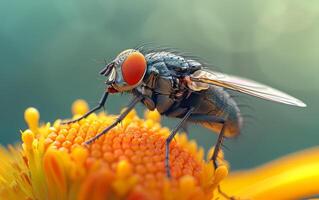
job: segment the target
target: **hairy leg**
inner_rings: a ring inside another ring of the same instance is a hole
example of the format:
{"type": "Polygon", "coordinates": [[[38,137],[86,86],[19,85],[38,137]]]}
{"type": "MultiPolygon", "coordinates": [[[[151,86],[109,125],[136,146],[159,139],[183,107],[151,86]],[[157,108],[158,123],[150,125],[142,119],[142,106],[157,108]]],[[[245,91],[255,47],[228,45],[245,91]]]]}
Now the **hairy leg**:
{"type": "Polygon", "coordinates": [[[80,117],[76,119],[64,122],[61,123],[63,124],[68,124],[73,123],[85,118],[94,112],[98,110],[104,106],[108,96],[108,92],[105,92],[101,98],[97,106],[96,106],[89,111],[87,113],[80,117]]]}
{"type": "Polygon", "coordinates": [[[105,134],[110,130],[113,128],[125,118],[128,114],[135,106],[136,104],[142,100],[142,96],[137,96],[137,97],[133,99],[127,107],[125,111],[119,115],[119,117],[109,126],[100,133],[95,136],[92,138],[84,142],[85,145],[88,145],[92,143],[100,137],[105,134]]]}

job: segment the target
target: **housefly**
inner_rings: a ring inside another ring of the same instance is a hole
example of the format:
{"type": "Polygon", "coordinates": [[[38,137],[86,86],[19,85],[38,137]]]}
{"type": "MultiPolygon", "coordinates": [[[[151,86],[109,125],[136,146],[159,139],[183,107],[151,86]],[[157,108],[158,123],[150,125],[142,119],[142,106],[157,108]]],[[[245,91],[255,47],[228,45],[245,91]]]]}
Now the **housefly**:
{"type": "Polygon", "coordinates": [[[206,69],[200,62],[171,52],[162,50],[146,52],[138,48],[136,49],[129,49],[122,52],[112,61],[106,65],[100,73],[101,75],[106,76],[106,89],[97,106],[81,117],[64,123],[71,123],[81,120],[105,105],[108,95],[110,94],[127,92],[132,94],[134,98],[128,105],[125,111],[119,115],[117,119],[100,133],[83,143],[89,145],[100,137],[105,134],[123,120],[130,111],[140,102],[146,106],[148,110],[156,110],[161,114],[169,117],[180,118],[179,123],[172,130],[166,141],[165,151],[165,167],[167,175],[170,177],[169,159],[169,145],[179,129],[186,123],[192,122],[200,124],[207,128],[219,133],[215,146],[215,150],[211,158],[216,168],[217,166],[216,159],[224,137],[232,137],[239,134],[243,123],[243,119],[237,103],[232,99],[226,89],[235,91],[267,100],[300,107],[307,106],[303,102],[285,93],[267,86],[248,79],[224,74],[206,69]]]}

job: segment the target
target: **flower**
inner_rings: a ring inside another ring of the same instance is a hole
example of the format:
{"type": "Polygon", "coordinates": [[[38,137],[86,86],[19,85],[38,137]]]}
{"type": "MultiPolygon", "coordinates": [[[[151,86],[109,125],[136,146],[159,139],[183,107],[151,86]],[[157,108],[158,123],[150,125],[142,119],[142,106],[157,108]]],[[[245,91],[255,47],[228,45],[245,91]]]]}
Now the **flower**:
{"type": "MultiPolygon", "coordinates": [[[[83,142],[99,133],[113,122],[116,116],[108,115],[102,112],[97,115],[93,114],[78,122],[70,124],[61,124],[61,120],[56,120],[52,125],[48,123],[39,125],[40,113],[34,108],[28,108],[25,112],[25,120],[30,128],[22,132],[22,145],[0,149],[0,158],[6,164],[0,166],[0,199],[35,199],[39,200],[46,199],[77,199],[81,200],[92,199],[128,199],[132,200],[139,199],[211,199],[215,196],[219,184],[228,174],[227,164],[220,153],[219,167],[214,169],[213,164],[204,160],[204,152],[202,148],[198,148],[194,141],[189,141],[185,134],[175,137],[170,146],[170,163],[172,178],[167,178],[164,165],[165,153],[165,140],[169,134],[169,129],[161,127],[159,113],[152,111],[147,111],[144,119],[139,118],[134,110],[118,125],[88,147],[82,146],[83,142]]],[[[85,101],[79,100],[72,105],[73,118],[77,118],[87,112],[89,108],[85,101]]]]}
{"type": "MultiPolygon", "coordinates": [[[[150,199],[226,199],[224,193],[237,199],[299,199],[319,195],[319,148],[314,148],[287,156],[257,168],[243,171],[233,172],[228,176],[228,165],[220,151],[218,163],[219,167],[214,169],[212,162],[205,161],[203,148],[198,148],[194,141],[189,141],[185,134],[178,135],[170,146],[170,163],[172,175],[171,179],[166,177],[164,163],[165,140],[169,133],[169,129],[161,127],[159,113],[152,111],[146,111],[144,119],[139,118],[133,110],[119,125],[88,147],[80,145],[86,140],[94,136],[114,121],[115,116],[102,113],[92,114],[87,118],[75,123],[63,125],[59,119],[52,124],[48,123],[44,124],[39,124],[40,114],[35,108],[28,108],[25,112],[25,119],[30,129],[21,132],[23,142],[14,146],[10,145],[6,148],[0,146],[0,158],[2,162],[0,166],[0,199],[48,200],[63,199],[93,200],[110,199],[145,200],[150,199]],[[222,193],[217,187],[221,185],[222,193]]],[[[77,118],[87,112],[89,108],[86,102],[78,99],[72,106],[73,118],[77,118]]],[[[213,148],[208,152],[208,158],[213,154],[213,148]]]]}

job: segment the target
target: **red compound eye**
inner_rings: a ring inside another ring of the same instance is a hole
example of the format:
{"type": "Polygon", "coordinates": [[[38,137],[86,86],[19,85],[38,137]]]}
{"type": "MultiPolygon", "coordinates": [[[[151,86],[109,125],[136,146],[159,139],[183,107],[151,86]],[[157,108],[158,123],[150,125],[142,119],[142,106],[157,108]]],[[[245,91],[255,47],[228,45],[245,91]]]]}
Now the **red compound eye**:
{"type": "Polygon", "coordinates": [[[130,54],[123,63],[122,66],[122,75],[126,83],[130,85],[134,85],[140,82],[143,78],[146,70],[146,65],[147,67],[146,61],[144,55],[138,52],[134,52],[130,54]]]}

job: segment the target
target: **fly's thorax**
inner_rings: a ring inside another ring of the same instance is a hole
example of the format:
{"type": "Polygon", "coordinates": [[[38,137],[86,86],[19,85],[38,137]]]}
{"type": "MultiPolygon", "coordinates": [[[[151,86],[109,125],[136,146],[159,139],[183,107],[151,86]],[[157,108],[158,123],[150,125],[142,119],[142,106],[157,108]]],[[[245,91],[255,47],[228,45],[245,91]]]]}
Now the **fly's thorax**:
{"type": "Polygon", "coordinates": [[[146,60],[143,54],[138,51],[134,49],[129,49],[122,52],[111,62],[110,67],[112,68],[108,74],[108,78],[107,82],[111,85],[110,87],[118,92],[122,92],[131,90],[135,88],[141,84],[147,70],[147,65],[146,60]]]}

